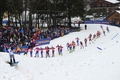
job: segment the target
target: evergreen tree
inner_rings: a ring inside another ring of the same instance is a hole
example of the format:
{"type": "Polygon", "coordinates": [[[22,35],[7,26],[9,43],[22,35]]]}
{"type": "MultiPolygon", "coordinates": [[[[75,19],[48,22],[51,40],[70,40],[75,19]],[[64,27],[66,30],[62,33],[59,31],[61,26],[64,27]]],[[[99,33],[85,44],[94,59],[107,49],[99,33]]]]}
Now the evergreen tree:
{"type": "Polygon", "coordinates": [[[0,25],[2,25],[2,20],[4,15],[4,11],[5,13],[7,11],[6,2],[8,0],[0,0],[0,25]]]}

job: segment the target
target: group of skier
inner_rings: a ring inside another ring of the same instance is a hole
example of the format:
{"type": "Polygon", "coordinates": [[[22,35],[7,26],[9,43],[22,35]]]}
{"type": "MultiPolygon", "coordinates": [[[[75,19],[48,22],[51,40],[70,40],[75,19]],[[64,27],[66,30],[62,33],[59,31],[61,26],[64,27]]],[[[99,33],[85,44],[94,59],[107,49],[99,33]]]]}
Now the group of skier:
{"type": "MultiPolygon", "coordinates": [[[[40,47],[32,48],[31,48],[28,50],[30,54],[30,58],[31,57],[39,58],[41,54],[41,58],[43,58],[44,57],[44,53],[43,52],[47,53],[46,54],[45,56],[46,58],[49,57],[55,57],[55,47],[51,46],[51,47],[46,46],[45,48],[40,47]],[[33,53],[35,50],[35,55],[33,57],[33,53]],[[40,55],[39,56],[39,54],[40,54],[40,55]],[[51,54],[51,55],[50,56],[50,54],[51,54]]],[[[56,47],[58,50],[58,55],[61,55],[62,57],[62,51],[63,47],[61,45],[57,45],[56,47]]]]}
{"type": "MultiPolygon", "coordinates": [[[[29,51],[30,55],[30,57],[35,57],[38,58],[40,57],[39,54],[40,53],[42,59],[44,56],[45,55],[46,59],[48,57],[55,57],[55,50],[57,47],[58,52],[59,53],[57,54],[62,56],[63,55],[62,50],[63,52],[63,46],[62,45],[58,45],[54,47],[52,46],[50,47],[46,46],[45,48],[39,47],[32,48],[32,47],[26,50],[25,49],[24,55],[27,55],[29,51]],[[33,56],[33,52],[35,51],[35,55],[33,56]],[[46,55],[44,54],[42,53],[45,51],[46,55]]],[[[79,46],[81,48],[79,49],[84,49],[85,46],[86,48],[89,40],[89,44],[94,43],[94,41],[98,38],[100,38],[100,36],[102,33],[103,32],[104,36],[107,35],[105,33],[105,29],[104,31],[103,26],[100,26],[102,30],[102,31],[102,32],[99,31],[98,31],[94,34],[92,34],[90,33],[87,38],[84,38],[84,41],[79,41],[81,40],[77,37],[76,39],[75,37],[76,43],[75,41],[71,41],[71,42],[66,44],[67,48],[67,52],[68,50],[70,54],[72,52],[75,50],[76,46],[79,46]]],[[[8,51],[10,54],[10,59],[11,63],[16,61],[15,60],[13,53],[12,55],[11,53],[13,52],[10,52],[14,49],[12,48],[8,51]],[[13,62],[12,60],[13,57],[13,62]]],[[[108,27],[106,27],[106,30],[109,34],[110,31],[108,27]]]]}
{"type": "MultiPolygon", "coordinates": [[[[80,49],[84,49],[85,46],[86,48],[89,41],[89,44],[94,43],[94,40],[95,42],[97,38],[100,38],[100,36],[102,33],[103,32],[104,37],[106,34],[105,35],[105,30],[104,30],[102,25],[100,26],[102,30],[102,32],[98,31],[96,33],[92,34],[90,33],[88,37],[83,40],[85,41],[79,41],[81,40],[77,37],[78,38],[74,38],[76,39],[76,44],[73,40],[71,43],[68,43],[66,44],[67,48],[68,51],[71,52],[75,50],[75,47],[76,45],[80,47],[80,49]],[[83,44],[83,42],[84,42],[84,43],[83,44]]],[[[110,31],[107,25],[106,30],[109,34],[110,31]]]]}

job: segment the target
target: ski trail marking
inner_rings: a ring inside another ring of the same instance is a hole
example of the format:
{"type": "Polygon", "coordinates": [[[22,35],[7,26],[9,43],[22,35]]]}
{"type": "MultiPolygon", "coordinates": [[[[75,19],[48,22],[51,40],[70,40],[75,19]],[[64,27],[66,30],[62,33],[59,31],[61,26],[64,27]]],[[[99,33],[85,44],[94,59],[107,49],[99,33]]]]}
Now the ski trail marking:
{"type": "Polygon", "coordinates": [[[118,32],[112,39],[112,40],[116,37],[118,36],[118,32]]]}
{"type": "Polygon", "coordinates": [[[99,47],[96,47],[100,50],[103,50],[99,47]]]}

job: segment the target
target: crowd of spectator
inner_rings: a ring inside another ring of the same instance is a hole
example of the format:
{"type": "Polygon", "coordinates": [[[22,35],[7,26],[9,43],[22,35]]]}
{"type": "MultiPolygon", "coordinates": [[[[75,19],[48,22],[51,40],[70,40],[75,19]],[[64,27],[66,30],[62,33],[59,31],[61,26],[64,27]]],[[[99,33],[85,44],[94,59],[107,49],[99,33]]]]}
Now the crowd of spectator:
{"type": "Polygon", "coordinates": [[[57,38],[61,36],[63,36],[69,33],[70,31],[70,29],[69,28],[61,27],[57,26],[59,27],[55,27],[43,28],[34,27],[30,29],[29,29],[25,27],[15,27],[17,28],[13,27],[15,28],[8,26],[0,26],[0,52],[5,52],[8,47],[9,49],[9,46],[11,46],[17,49],[18,47],[23,46],[28,46],[30,49],[30,47],[34,47],[35,45],[35,41],[38,40],[42,39],[49,38],[52,40],[52,39],[57,38]]]}

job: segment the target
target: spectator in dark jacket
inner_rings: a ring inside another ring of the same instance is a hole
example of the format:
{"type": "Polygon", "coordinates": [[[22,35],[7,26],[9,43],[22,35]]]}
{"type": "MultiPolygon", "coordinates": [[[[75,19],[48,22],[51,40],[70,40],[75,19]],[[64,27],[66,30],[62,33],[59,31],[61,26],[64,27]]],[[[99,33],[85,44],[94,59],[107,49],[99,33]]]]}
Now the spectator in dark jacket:
{"type": "Polygon", "coordinates": [[[87,25],[85,23],[85,30],[87,30],[87,25]]]}

